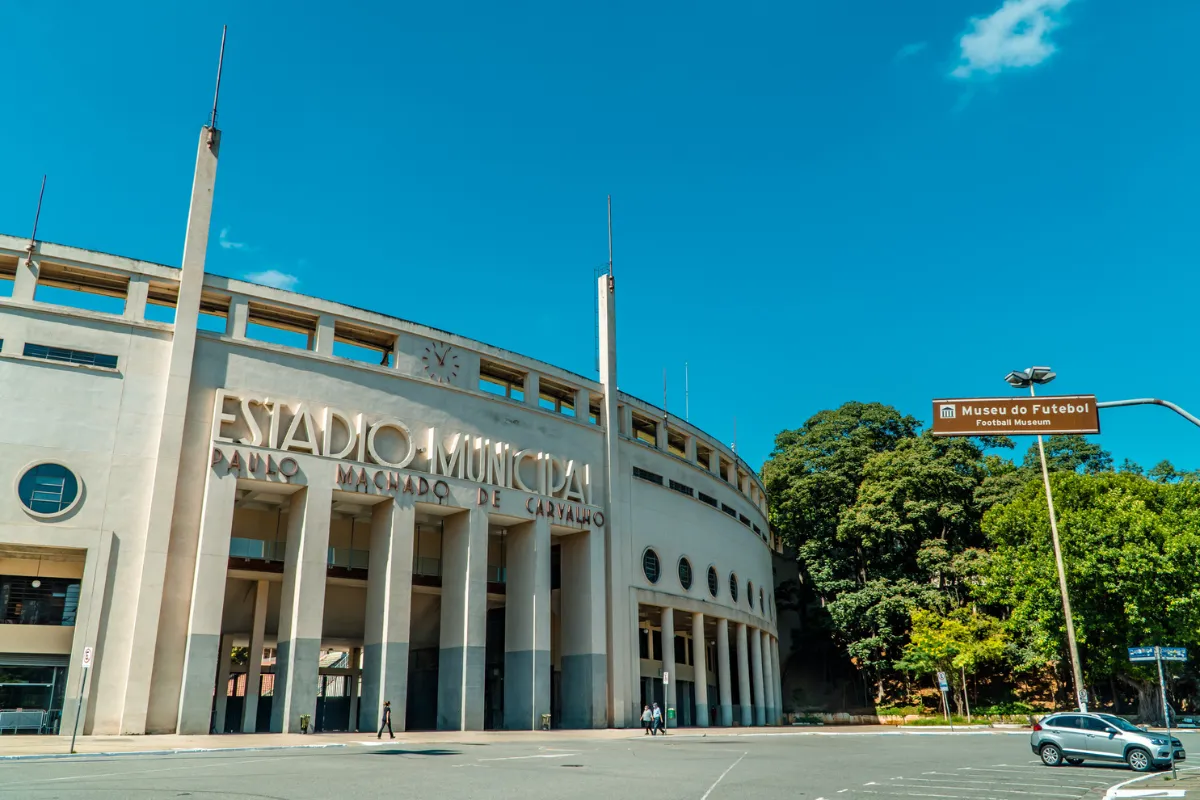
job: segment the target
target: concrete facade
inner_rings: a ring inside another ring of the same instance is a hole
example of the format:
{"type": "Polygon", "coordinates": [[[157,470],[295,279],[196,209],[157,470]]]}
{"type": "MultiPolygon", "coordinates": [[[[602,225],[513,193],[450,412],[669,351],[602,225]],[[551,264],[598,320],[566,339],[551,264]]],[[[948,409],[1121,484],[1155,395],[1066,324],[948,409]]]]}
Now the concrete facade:
{"type": "Polygon", "coordinates": [[[636,726],[644,703],[664,702],[679,724],[770,724],[781,715],[767,499],[757,476],[734,452],[689,423],[617,390],[616,283],[606,274],[597,285],[601,333],[599,381],[417,323],[204,272],[221,133],[201,132],[181,269],[0,235],[0,393],[10,411],[0,423],[0,473],[15,487],[0,504],[0,576],[49,575],[67,563],[79,602],[61,625],[0,625],[0,665],[22,653],[62,660],[66,685],[53,725],[66,732],[73,726],[85,647],[95,654],[83,690],[82,733],[292,732],[302,728],[375,730],[388,701],[395,730],[636,726]],[[77,498],[54,514],[35,513],[20,487],[31,466],[61,464],[78,484],[77,498]],[[96,296],[121,306],[117,312],[93,310],[96,296]]]}

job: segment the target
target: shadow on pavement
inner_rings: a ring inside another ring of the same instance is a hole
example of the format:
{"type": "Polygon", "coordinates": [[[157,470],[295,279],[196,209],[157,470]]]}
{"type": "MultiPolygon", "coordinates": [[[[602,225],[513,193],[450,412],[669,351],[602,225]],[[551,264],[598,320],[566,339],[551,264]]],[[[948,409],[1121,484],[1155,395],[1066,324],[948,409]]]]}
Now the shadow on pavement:
{"type": "Polygon", "coordinates": [[[461,755],[461,751],[441,749],[416,750],[414,749],[388,749],[382,750],[376,749],[363,754],[365,755],[382,756],[401,756],[405,755],[428,756],[438,756],[461,755]]]}

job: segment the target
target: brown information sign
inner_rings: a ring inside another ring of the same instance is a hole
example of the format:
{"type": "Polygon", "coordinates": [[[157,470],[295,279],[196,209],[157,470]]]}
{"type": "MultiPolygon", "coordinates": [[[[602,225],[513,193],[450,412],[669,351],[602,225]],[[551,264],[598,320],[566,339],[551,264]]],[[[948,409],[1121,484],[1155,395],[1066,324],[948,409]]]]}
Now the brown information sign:
{"type": "Polygon", "coordinates": [[[1095,434],[1100,432],[1099,418],[1094,395],[1072,395],[1068,396],[964,398],[937,399],[933,401],[933,435],[938,436],[969,436],[1059,434],[1095,434]]]}

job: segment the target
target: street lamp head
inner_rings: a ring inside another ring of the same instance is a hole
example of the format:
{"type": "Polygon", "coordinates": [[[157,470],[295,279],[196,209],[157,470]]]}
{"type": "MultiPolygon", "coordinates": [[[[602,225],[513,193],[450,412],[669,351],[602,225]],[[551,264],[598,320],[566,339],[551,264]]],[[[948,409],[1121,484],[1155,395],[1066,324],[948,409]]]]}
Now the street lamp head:
{"type": "Polygon", "coordinates": [[[1027,372],[1032,382],[1038,384],[1046,384],[1054,380],[1057,375],[1049,367],[1041,366],[1033,366],[1027,372]]]}
{"type": "Polygon", "coordinates": [[[1028,388],[1035,384],[1046,384],[1054,380],[1057,375],[1049,367],[1041,366],[1036,366],[1020,371],[1012,371],[1005,376],[1005,381],[1015,388],[1028,388]]]}
{"type": "Polygon", "coordinates": [[[1005,376],[1005,381],[1015,388],[1028,388],[1028,378],[1023,371],[1012,371],[1005,376]]]}

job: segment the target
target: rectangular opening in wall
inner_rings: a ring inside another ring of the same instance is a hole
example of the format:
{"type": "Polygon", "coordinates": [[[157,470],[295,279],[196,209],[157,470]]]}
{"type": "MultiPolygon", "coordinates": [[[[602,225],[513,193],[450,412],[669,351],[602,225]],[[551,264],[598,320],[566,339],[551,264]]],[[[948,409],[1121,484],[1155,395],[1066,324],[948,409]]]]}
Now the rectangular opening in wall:
{"type": "Polygon", "coordinates": [[[718,508],[719,504],[716,498],[701,491],[698,495],[698,499],[714,508],[718,508]]]}
{"type": "Polygon", "coordinates": [[[23,354],[25,357],[85,366],[92,366],[115,370],[118,362],[117,356],[101,354],[80,350],[29,343],[25,343],[23,354]]]}
{"type": "Polygon", "coordinates": [[[589,422],[594,425],[602,426],[602,398],[595,395],[589,395],[589,422]]]}
{"type": "Polygon", "coordinates": [[[710,469],[712,449],[701,442],[697,441],[696,448],[696,464],[706,471],[710,469]]]}
{"type": "Polygon", "coordinates": [[[635,411],[632,414],[632,436],[637,440],[651,447],[657,447],[657,425],[656,421],[635,411]]]}
{"type": "Polygon", "coordinates": [[[719,460],[720,473],[719,477],[724,481],[728,483],[728,478],[729,470],[732,466],[732,462],[722,457],[719,460]]]}
{"type": "Polygon", "coordinates": [[[668,426],[667,431],[668,452],[681,458],[686,458],[686,435],[668,426]]]}
{"type": "Polygon", "coordinates": [[[748,474],[739,469],[736,473],[736,478],[737,482],[736,486],[741,492],[747,484],[748,474]]]}
{"type": "Polygon", "coordinates": [[[506,398],[524,402],[525,373],[507,365],[484,359],[480,359],[480,370],[479,389],[487,393],[506,398]]]}
{"type": "Polygon", "coordinates": [[[164,282],[150,281],[148,289],[145,317],[146,321],[174,324],[175,320],[178,295],[178,284],[164,282]]]}
{"type": "Polygon", "coordinates": [[[394,333],[374,329],[345,322],[335,320],[333,354],[338,357],[378,366],[391,366],[391,358],[396,338],[394,333]]]}
{"type": "Polygon", "coordinates": [[[227,317],[229,313],[231,298],[227,296],[205,293],[201,297],[199,317],[197,323],[197,330],[224,335],[227,329],[227,317]]]}
{"type": "Polygon", "coordinates": [[[747,516],[743,514],[738,515],[739,522],[745,526],[750,527],[750,520],[747,516]]]}
{"type": "Polygon", "coordinates": [[[762,532],[758,525],[753,523],[752,528],[757,535],[762,536],[763,536],[762,532]]]}
{"type": "Polygon", "coordinates": [[[15,281],[16,270],[18,262],[18,258],[14,256],[10,256],[0,255],[0,297],[11,297],[15,281]]]}
{"type": "Polygon", "coordinates": [[[663,476],[643,469],[635,466],[633,469],[633,474],[635,478],[637,478],[660,485],[663,485],[664,481],[663,476]]]}
{"type": "Polygon", "coordinates": [[[726,504],[722,503],[721,506],[721,510],[728,515],[735,518],[737,517],[737,513],[734,508],[726,504]]]}
{"type": "Polygon", "coordinates": [[[86,269],[46,262],[40,265],[34,300],[39,302],[116,315],[124,314],[129,281],[128,275],[86,269]]]}
{"type": "Polygon", "coordinates": [[[669,488],[675,491],[686,495],[690,497],[694,495],[694,488],[673,480],[669,480],[669,488]]]}
{"type": "Polygon", "coordinates": [[[575,399],[576,395],[575,388],[543,376],[539,382],[539,406],[569,416],[575,416],[575,399]]]}
{"type": "Polygon", "coordinates": [[[246,338],[305,350],[309,349],[315,334],[317,322],[317,316],[278,306],[271,306],[255,302],[249,302],[246,338]]]}

